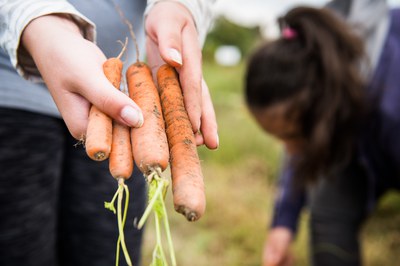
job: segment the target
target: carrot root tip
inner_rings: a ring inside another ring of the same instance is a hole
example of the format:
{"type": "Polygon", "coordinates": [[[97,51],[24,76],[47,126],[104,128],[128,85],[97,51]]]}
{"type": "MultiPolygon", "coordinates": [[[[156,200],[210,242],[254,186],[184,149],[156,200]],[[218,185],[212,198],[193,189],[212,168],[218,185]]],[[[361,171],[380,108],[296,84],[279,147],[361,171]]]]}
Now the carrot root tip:
{"type": "Polygon", "coordinates": [[[196,212],[190,210],[184,206],[176,206],[175,209],[177,212],[183,214],[189,222],[193,222],[199,219],[200,218],[196,212]]]}
{"type": "Polygon", "coordinates": [[[94,154],[94,159],[97,161],[102,161],[106,159],[106,155],[105,152],[98,152],[94,154]]]}

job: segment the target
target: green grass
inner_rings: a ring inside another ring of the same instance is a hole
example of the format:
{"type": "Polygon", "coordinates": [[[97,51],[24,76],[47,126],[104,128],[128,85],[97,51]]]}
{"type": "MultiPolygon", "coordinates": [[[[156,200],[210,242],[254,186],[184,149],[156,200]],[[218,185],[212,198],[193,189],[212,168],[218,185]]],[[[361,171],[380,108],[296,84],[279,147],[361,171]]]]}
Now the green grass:
{"type": "MultiPolygon", "coordinates": [[[[213,152],[203,147],[199,148],[206,185],[207,207],[206,213],[199,221],[192,223],[187,222],[184,217],[174,211],[171,199],[171,191],[169,188],[166,201],[178,265],[205,266],[253,266],[260,265],[262,247],[271,217],[273,200],[276,192],[276,179],[281,153],[281,145],[260,130],[248,112],[243,101],[243,88],[244,64],[234,67],[223,67],[204,62],[204,75],[211,91],[219,126],[220,148],[213,152]]],[[[385,265],[398,265],[398,255],[400,251],[400,197],[392,193],[382,201],[378,210],[366,225],[362,235],[366,265],[372,266],[385,265]]],[[[304,213],[301,220],[299,233],[293,248],[296,259],[296,265],[308,265],[308,241],[307,228],[308,214],[304,213]]],[[[155,243],[152,218],[146,230],[144,242],[143,265],[149,265],[152,250],[155,243]]]]}

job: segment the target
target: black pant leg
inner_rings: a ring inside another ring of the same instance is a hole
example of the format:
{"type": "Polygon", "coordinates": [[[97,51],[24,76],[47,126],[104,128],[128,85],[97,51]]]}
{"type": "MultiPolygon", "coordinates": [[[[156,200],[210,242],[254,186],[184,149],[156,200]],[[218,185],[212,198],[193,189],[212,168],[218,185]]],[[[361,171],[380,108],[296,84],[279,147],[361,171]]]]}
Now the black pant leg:
{"type": "Polygon", "coordinates": [[[33,113],[4,108],[0,108],[0,250],[0,265],[5,266],[56,266],[55,244],[56,240],[56,223],[58,188],[60,180],[60,172],[63,155],[62,149],[64,141],[63,132],[64,126],[61,120],[33,113]]]}
{"type": "Polygon", "coordinates": [[[363,222],[366,218],[367,194],[367,178],[364,172],[357,165],[353,165],[335,179],[327,180],[322,180],[315,186],[311,190],[310,196],[311,218],[310,222],[312,262],[314,266],[355,266],[362,265],[362,261],[360,249],[359,235],[363,222]]]}
{"type": "MultiPolygon", "coordinates": [[[[61,265],[66,266],[107,266],[115,264],[115,254],[118,235],[117,216],[110,211],[104,208],[104,202],[111,200],[118,187],[118,182],[109,174],[108,160],[101,162],[92,161],[86,154],[82,146],[74,147],[76,141],[71,138],[66,147],[69,151],[66,156],[64,170],[60,208],[59,244],[61,265]]],[[[134,218],[139,219],[144,211],[146,200],[145,179],[136,167],[133,176],[126,182],[130,190],[130,201],[127,220],[125,226],[125,237],[132,261],[134,265],[139,265],[143,230],[137,230],[133,225],[134,218]]],[[[124,257],[121,250],[120,257],[120,265],[125,265],[124,257]]]]}

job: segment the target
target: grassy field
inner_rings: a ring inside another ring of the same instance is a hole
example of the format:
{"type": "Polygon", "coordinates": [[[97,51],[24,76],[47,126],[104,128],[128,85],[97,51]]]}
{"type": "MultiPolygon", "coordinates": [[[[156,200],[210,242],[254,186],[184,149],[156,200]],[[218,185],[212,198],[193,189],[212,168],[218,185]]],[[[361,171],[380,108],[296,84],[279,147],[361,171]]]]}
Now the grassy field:
{"type": "MultiPolygon", "coordinates": [[[[215,151],[199,148],[206,185],[207,210],[203,218],[193,223],[187,222],[184,217],[173,210],[170,189],[167,195],[167,204],[173,239],[177,255],[178,265],[203,266],[251,266],[260,265],[261,257],[261,250],[271,216],[273,200],[276,192],[275,184],[282,147],[258,128],[250,116],[243,102],[243,86],[244,64],[228,68],[205,63],[204,74],[211,91],[219,125],[220,148],[215,151]]],[[[362,235],[366,265],[372,266],[385,265],[400,265],[398,259],[400,252],[400,197],[391,193],[381,203],[378,211],[367,223],[362,235]]],[[[300,230],[294,246],[296,265],[309,265],[307,258],[307,212],[302,217],[300,230]]],[[[155,243],[152,220],[150,220],[145,234],[143,265],[149,265],[152,249],[155,243]]]]}

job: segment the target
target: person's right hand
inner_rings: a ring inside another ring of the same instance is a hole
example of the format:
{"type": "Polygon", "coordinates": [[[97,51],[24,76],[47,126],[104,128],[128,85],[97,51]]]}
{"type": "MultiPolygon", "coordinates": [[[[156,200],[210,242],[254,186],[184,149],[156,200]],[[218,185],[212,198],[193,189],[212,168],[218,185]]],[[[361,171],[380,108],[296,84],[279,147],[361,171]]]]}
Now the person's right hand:
{"type": "Polygon", "coordinates": [[[140,126],[143,122],[143,117],[139,107],[125,94],[115,89],[105,76],[103,72],[102,66],[106,59],[102,51],[93,43],[83,38],[77,25],[67,17],[56,15],[47,15],[35,19],[27,25],[22,36],[22,45],[30,54],[33,58],[68,128],[72,136],[77,139],[81,139],[86,131],[88,116],[91,104],[95,105],[102,111],[118,121],[132,127],[140,126]]]}
{"type": "Polygon", "coordinates": [[[262,262],[262,266],[290,266],[294,265],[293,261],[293,257],[290,251],[290,246],[292,241],[293,235],[291,231],[287,228],[283,227],[277,227],[271,229],[267,237],[264,245],[262,262]]]}
{"type": "Polygon", "coordinates": [[[182,87],[185,105],[196,137],[196,144],[201,145],[205,144],[209,149],[216,149],[219,145],[216,116],[208,87],[203,77],[202,70],[202,56],[196,27],[192,15],[186,7],[177,1],[160,1],[152,8],[147,17],[145,23],[147,35],[146,40],[147,57],[149,65],[155,73],[160,66],[166,62],[175,67],[179,74],[180,83],[182,87]]]}

